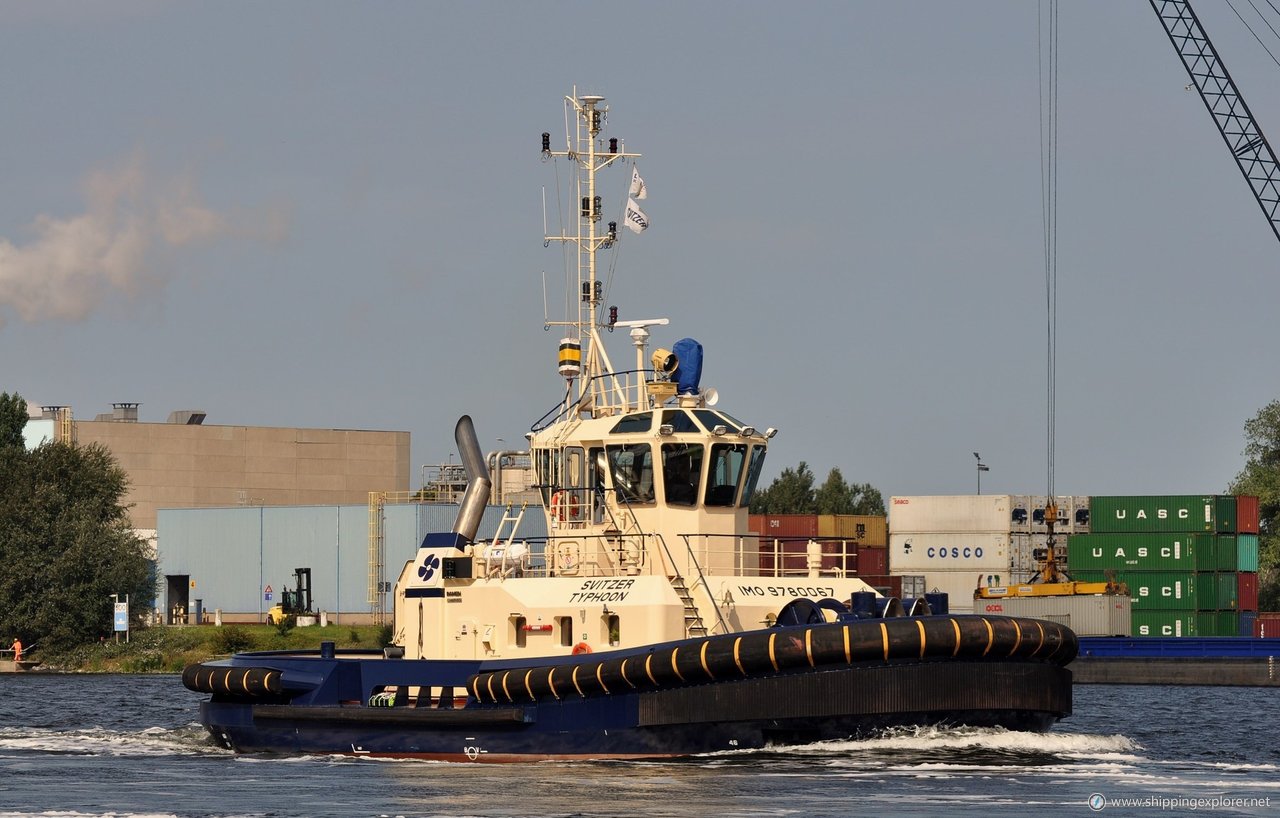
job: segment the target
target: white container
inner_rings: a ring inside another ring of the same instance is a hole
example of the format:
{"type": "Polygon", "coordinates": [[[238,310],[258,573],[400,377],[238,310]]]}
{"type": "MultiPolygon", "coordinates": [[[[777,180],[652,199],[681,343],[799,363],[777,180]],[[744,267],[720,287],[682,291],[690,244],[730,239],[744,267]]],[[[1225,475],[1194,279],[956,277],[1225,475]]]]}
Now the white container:
{"type": "Polygon", "coordinates": [[[1008,572],[1010,565],[1010,533],[996,532],[925,533],[891,534],[888,554],[890,575],[929,573],[935,571],[966,571],[971,573],[1008,572]]]}
{"type": "MultiPolygon", "coordinates": [[[[1010,549],[1010,582],[1023,583],[1030,581],[1032,575],[1041,569],[1042,561],[1035,557],[1035,552],[1047,548],[1048,542],[1048,534],[1012,534],[1010,549]]],[[[1067,535],[1055,533],[1055,551],[1057,567],[1062,571],[1068,567],[1067,550],[1069,539],[1067,535]]]]}
{"type": "Polygon", "coordinates": [[[988,532],[992,531],[1009,532],[1011,528],[1010,505],[1011,495],[948,495],[944,496],[892,496],[888,513],[890,533],[988,532]]]}
{"type": "Polygon", "coordinates": [[[1009,529],[1011,533],[1031,533],[1031,515],[1034,497],[1027,495],[1010,495],[1010,525],[1009,529]]]}
{"type": "Polygon", "coordinates": [[[1070,627],[1078,636],[1128,636],[1131,632],[1131,597],[1116,595],[1074,595],[1051,597],[1012,597],[976,600],[974,612],[1049,620],[1070,627]]]}
{"type": "Polygon", "coordinates": [[[944,592],[948,594],[948,602],[949,612],[964,614],[974,612],[974,592],[978,586],[979,574],[965,571],[963,572],[933,572],[925,575],[924,587],[926,593],[944,592]]]}

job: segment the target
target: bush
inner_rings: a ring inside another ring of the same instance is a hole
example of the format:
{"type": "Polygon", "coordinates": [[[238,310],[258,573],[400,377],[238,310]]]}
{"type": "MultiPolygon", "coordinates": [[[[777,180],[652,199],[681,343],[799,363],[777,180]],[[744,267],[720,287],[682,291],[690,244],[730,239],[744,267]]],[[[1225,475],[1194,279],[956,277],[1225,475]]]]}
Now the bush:
{"type": "Polygon", "coordinates": [[[379,646],[384,648],[393,644],[394,632],[392,625],[387,624],[382,626],[378,632],[377,642],[379,646]]]}
{"type": "Polygon", "coordinates": [[[211,641],[213,649],[221,654],[232,654],[242,652],[251,648],[253,643],[251,635],[243,628],[235,626],[223,626],[217,630],[211,641]]]}
{"type": "Polygon", "coordinates": [[[349,640],[354,644],[359,644],[361,640],[361,635],[357,629],[351,627],[349,634],[349,640]]]}
{"type": "Polygon", "coordinates": [[[278,635],[283,638],[288,637],[289,633],[296,627],[297,621],[296,616],[291,614],[283,617],[275,626],[278,635]]]}

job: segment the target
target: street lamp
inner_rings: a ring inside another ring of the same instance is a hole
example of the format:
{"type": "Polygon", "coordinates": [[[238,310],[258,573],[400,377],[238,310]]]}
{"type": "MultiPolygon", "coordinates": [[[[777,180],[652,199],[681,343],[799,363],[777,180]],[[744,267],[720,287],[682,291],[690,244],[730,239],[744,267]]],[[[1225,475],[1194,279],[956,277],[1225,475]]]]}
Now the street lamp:
{"type": "Polygon", "coordinates": [[[982,463],[980,454],[976,450],[973,454],[976,460],[977,480],[977,493],[981,495],[981,476],[983,472],[989,471],[989,467],[982,463]]]}

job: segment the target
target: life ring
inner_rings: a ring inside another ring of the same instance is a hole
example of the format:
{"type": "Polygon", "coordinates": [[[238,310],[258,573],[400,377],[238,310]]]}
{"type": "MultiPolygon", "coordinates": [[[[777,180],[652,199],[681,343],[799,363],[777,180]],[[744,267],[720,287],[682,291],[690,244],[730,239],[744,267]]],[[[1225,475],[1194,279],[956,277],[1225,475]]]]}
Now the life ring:
{"type": "Polygon", "coordinates": [[[580,514],[580,504],[575,494],[564,490],[553,493],[551,500],[551,516],[558,521],[577,520],[580,514]]]}
{"type": "Polygon", "coordinates": [[[593,650],[589,644],[586,641],[577,643],[573,648],[571,653],[574,655],[587,654],[592,652],[593,650]]]}

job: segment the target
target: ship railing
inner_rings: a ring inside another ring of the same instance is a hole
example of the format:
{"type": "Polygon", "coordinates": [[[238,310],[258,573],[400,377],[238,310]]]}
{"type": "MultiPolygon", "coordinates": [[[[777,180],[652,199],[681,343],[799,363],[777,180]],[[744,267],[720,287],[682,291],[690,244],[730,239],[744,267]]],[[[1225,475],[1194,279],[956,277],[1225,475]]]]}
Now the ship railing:
{"type": "Polygon", "coordinates": [[[597,382],[610,381],[617,383],[622,376],[638,375],[648,381],[654,370],[647,369],[634,369],[617,371],[613,370],[592,376],[581,384],[581,399],[570,402],[573,387],[571,382],[565,397],[531,425],[531,432],[537,432],[563,420],[574,417],[577,412],[590,406],[594,416],[598,416],[612,414],[615,410],[619,412],[652,408],[651,406],[631,406],[625,400],[616,405],[608,401],[594,400],[589,397],[596,394],[607,395],[612,391],[612,386],[597,390],[597,382]]]}
{"type": "Polygon", "coordinates": [[[699,560],[707,566],[709,573],[749,577],[833,577],[856,576],[859,545],[856,540],[802,537],[784,538],[765,538],[758,535],[720,534],[682,534],[692,553],[701,555],[699,560]]]}

